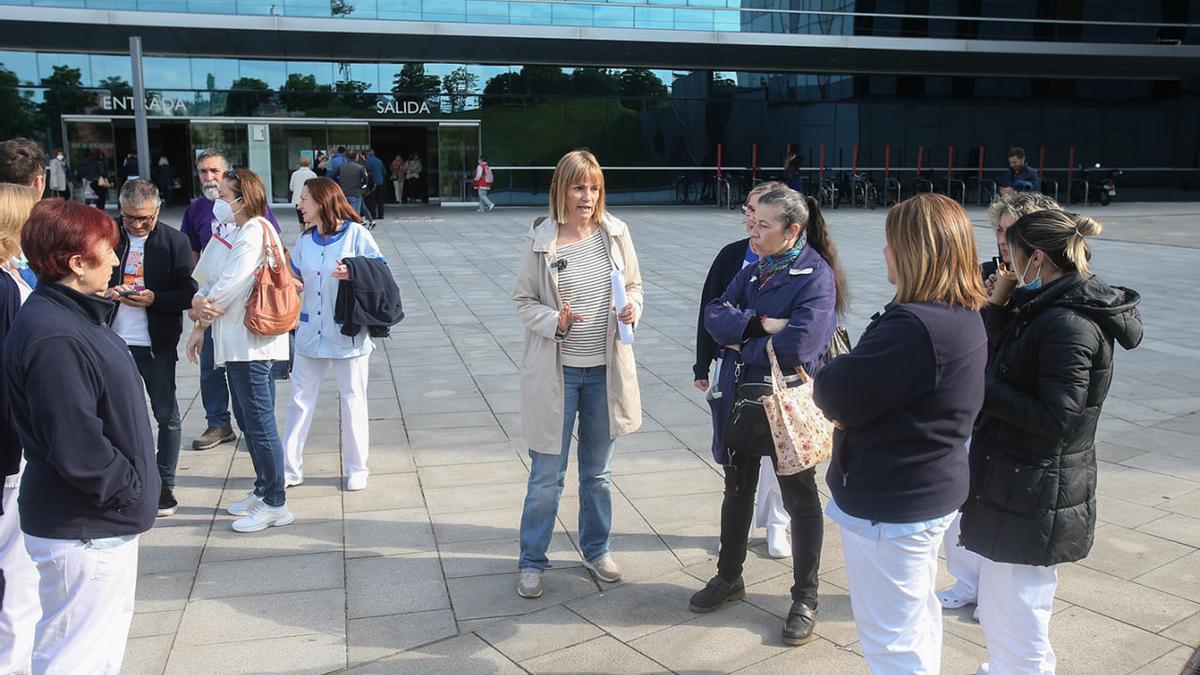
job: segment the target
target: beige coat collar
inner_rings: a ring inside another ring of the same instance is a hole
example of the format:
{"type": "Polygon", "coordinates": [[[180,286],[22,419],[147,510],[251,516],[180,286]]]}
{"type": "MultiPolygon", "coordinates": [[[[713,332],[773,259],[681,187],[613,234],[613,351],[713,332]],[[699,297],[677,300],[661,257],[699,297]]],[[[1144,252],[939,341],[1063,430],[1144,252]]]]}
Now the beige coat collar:
{"type": "MultiPolygon", "coordinates": [[[[533,251],[540,253],[547,253],[551,252],[557,239],[558,223],[552,218],[547,218],[531,228],[527,236],[533,240],[533,251]]],[[[624,222],[610,214],[606,214],[600,224],[601,228],[611,237],[623,236],[627,230],[624,222]]]]}

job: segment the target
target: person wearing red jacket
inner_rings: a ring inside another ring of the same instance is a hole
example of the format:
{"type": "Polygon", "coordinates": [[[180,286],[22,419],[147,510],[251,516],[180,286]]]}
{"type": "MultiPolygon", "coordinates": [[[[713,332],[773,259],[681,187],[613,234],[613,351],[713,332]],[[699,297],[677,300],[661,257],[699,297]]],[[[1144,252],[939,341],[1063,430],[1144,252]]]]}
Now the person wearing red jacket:
{"type": "Polygon", "coordinates": [[[479,156],[477,167],[474,177],[473,187],[477,190],[479,197],[480,205],[477,211],[482,213],[489,212],[495,208],[495,204],[488,198],[488,193],[492,186],[494,179],[493,172],[483,156],[479,156]]]}

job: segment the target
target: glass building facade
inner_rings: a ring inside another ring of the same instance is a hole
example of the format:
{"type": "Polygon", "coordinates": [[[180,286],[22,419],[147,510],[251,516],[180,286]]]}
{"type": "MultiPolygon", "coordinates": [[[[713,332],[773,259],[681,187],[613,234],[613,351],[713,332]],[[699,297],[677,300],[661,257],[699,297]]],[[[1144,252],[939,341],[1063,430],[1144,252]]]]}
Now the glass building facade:
{"type": "MultiPolygon", "coordinates": [[[[996,175],[1003,169],[1009,146],[1024,146],[1032,163],[1064,188],[1081,166],[1098,162],[1123,169],[1123,199],[1194,199],[1200,197],[1200,77],[1121,78],[1099,73],[1089,78],[954,74],[740,70],[631,67],[617,60],[589,65],[408,61],[241,58],[214,53],[174,56],[147,53],[144,68],[152,160],[165,156],[177,175],[186,176],[197,152],[212,145],[226,148],[234,162],[269,176],[273,199],[287,202],[287,178],[300,159],[330,148],[374,149],[386,163],[417,153],[424,162],[423,195],[444,203],[471,201],[470,180],[478,154],[486,155],[498,178],[491,196],[500,204],[543,203],[552,167],[565,150],[590,147],[606,167],[612,203],[665,203],[711,199],[715,174],[732,177],[735,192],[780,172],[788,150],[796,151],[807,172],[838,176],[855,171],[912,182],[919,169],[935,178],[996,175]]],[[[230,15],[337,18],[418,31],[428,22],[615,28],[767,34],[853,35],[1042,42],[1149,42],[1187,47],[1195,42],[1194,3],[923,1],[686,0],[626,2],[513,2],[422,0],[283,0],[276,2],[185,0],[0,0],[3,5],[230,15]]],[[[102,151],[115,177],[123,158],[135,148],[130,57],[99,51],[0,49],[0,136],[33,135],[66,150],[75,164],[89,151],[102,151]]],[[[199,193],[193,176],[191,189],[177,190],[180,203],[199,193]]],[[[346,23],[348,41],[361,24],[346,23]]]]}

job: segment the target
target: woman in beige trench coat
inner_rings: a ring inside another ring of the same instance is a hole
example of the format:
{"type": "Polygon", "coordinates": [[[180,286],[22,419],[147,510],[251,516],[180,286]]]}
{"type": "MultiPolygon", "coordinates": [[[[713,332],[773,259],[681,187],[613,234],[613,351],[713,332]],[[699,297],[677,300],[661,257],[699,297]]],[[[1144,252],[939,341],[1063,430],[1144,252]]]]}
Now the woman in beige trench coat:
{"type": "Polygon", "coordinates": [[[513,293],[516,311],[526,330],[521,382],[522,426],[530,450],[531,470],[521,522],[518,595],[534,599],[542,594],[541,572],[549,565],[547,555],[565,477],[569,447],[576,416],[579,421],[580,544],[586,568],[604,582],[619,582],[622,573],[608,552],[611,523],[611,459],[614,439],[641,427],[641,405],[632,345],[621,342],[617,322],[635,327],[643,308],[642,280],[635,252],[626,224],[605,212],[603,174],[595,157],[584,149],[565,154],[556,167],[550,190],[551,217],[534,222],[513,293]],[[619,309],[613,306],[613,274],[620,273],[627,302],[619,309]]]}

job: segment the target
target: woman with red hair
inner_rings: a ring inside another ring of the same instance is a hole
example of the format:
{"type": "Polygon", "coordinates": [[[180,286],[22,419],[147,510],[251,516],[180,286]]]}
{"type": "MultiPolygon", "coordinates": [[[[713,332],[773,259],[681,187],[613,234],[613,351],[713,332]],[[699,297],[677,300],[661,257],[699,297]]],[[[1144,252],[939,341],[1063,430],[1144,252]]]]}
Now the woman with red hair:
{"type": "Polygon", "coordinates": [[[101,210],[61,200],[45,200],[35,205],[21,235],[21,247],[40,282],[14,320],[4,346],[4,378],[18,435],[28,463],[21,482],[20,517],[26,547],[37,566],[42,614],[34,634],[33,672],[118,673],[121,665],[134,608],[139,536],[154,524],[160,487],[151,427],[138,370],[123,340],[108,327],[117,304],[103,296],[118,260],[113,250],[119,238],[114,221],[101,210]]]}
{"type": "Polygon", "coordinates": [[[285,477],[289,486],[303,483],[303,449],[314,415],[322,379],[332,364],[341,400],[343,464],[347,490],[360,490],[366,487],[369,431],[367,402],[368,360],[374,346],[366,326],[351,335],[345,335],[335,320],[335,305],[340,282],[349,279],[350,273],[344,259],[358,257],[382,259],[383,255],[372,235],[361,223],[361,218],[349,203],[338,184],[328,178],[312,178],[304,183],[297,207],[308,227],[292,249],[292,266],[304,285],[300,322],[296,330],[296,352],[292,375],[292,397],[287,413],[284,437],[285,477]]]}

